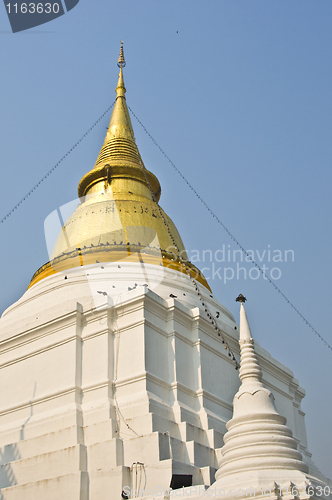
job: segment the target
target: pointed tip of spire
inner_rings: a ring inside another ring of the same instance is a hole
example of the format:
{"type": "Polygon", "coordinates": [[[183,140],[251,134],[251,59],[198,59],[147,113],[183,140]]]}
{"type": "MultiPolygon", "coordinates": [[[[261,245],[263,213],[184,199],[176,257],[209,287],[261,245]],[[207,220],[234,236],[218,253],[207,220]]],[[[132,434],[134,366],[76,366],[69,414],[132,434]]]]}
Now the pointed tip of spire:
{"type": "MultiPolygon", "coordinates": [[[[243,383],[248,381],[258,383],[259,388],[263,387],[260,381],[262,377],[261,370],[256,355],[254,347],[254,340],[253,340],[249,324],[244,306],[244,301],[241,301],[240,314],[240,334],[239,341],[241,354],[240,369],[240,378],[242,382],[242,385],[238,393],[238,396],[245,392],[243,383]]],[[[257,383],[256,388],[257,390],[257,383]]]]}
{"type": "Polygon", "coordinates": [[[120,69],[121,67],[121,69],[126,66],[126,64],[124,56],[123,45],[123,41],[121,41],[120,52],[117,64],[120,69]]]}
{"type": "Polygon", "coordinates": [[[244,304],[247,299],[241,294],[236,298],[236,302],[240,302],[240,339],[239,337],[240,342],[245,340],[252,339],[251,331],[245,309],[244,304]]]}
{"type": "Polygon", "coordinates": [[[240,316],[240,341],[251,339],[252,339],[252,337],[251,332],[243,301],[242,303],[241,301],[240,316]]]}
{"type": "Polygon", "coordinates": [[[126,88],[125,88],[123,76],[123,71],[122,71],[126,64],[124,56],[123,45],[123,41],[121,41],[120,53],[119,56],[118,60],[117,65],[120,69],[119,77],[118,82],[116,89],[117,97],[124,97],[126,92],[126,88]]]}

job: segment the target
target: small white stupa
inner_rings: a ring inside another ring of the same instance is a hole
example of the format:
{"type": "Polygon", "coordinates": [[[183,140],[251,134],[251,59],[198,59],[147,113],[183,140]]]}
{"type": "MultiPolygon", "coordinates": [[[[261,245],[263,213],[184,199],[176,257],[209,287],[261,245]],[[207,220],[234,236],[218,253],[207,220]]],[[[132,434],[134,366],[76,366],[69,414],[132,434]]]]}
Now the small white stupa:
{"type": "Polygon", "coordinates": [[[233,405],[233,417],[226,425],[227,431],[224,437],[224,444],[219,461],[219,468],[216,474],[216,481],[205,494],[215,499],[258,497],[270,497],[274,499],[283,498],[292,499],[327,498],[330,492],[330,487],[317,478],[308,474],[308,467],[302,459],[302,455],[297,449],[297,444],[290,429],[286,424],[286,418],[278,413],[275,406],[273,393],[262,384],[262,374],[254,348],[254,341],[252,337],[244,306],[245,297],[240,295],[237,300],[241,302],[240,319],[240,346],[241,358],[239,375],[242,383],[234,398],[233,405]]]}

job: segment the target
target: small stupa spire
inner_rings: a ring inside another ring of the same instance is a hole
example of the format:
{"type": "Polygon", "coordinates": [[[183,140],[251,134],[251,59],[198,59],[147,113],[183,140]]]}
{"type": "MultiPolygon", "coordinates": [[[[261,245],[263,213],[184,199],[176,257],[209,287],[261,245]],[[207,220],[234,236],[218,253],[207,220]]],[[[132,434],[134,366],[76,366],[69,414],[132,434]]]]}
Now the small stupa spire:
{"type": "Polygon", "coordinates": [[[241,303],[240,310],[240,336],[239,341],[241,354],[240,369],[239,373],[241,384],[239,389],[233,400],[233,417],[226,425],[228,430],[224,436],[224,446],[221,450],[221,456],[214,486],[223,487],[236,475],[239,482],[248,480],[252,481],[253,473],[259,471],[260,479],[259,484],[264,487],[273,479],[278,482],[283,478],[300,478],[299,474],[308,473],[308,466],[303,462],[301,453],[297,449],[297,444],[292,436],[292,432],[286,425],[286,419],[278,413],[275,406],[273,393],[265,387],[262,381],[262,373],[255,350],[254,343],[244,305],[245,297],[239,296],[242,300],[236,300],[241,303]]]}
{"type": "Polygon", "coordinates": [[[250,328],[244,305],[244,301],[241,301],[240,312],[240,336],[239,340],[241,352],[241,361],[239,374],[242,384],[254,384],[257,388],[262,389],[263,385],[261,382],[262,374],[256,355],[254,348],[254,341],[252,337],[250,328]]]}

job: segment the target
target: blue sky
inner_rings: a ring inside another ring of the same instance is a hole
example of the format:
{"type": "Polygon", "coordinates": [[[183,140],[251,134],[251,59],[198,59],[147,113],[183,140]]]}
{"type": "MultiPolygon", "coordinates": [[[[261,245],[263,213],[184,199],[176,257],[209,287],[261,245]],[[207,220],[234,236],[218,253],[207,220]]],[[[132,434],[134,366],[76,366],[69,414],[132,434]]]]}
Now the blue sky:
{"type": "MultiPolygon", "coordinates": [[[[72,11],[52,22],[25,32],[12,34],[4,6],[0,6],[1,76],[0,82],[1,102],[0,136],[1,154],[0,217],[4,217],[89,128],[114,100],[118,69],[116,65],[120,42],[123,38],[127,65],[124,72],[128,104],[170,158],[243,246],[265,256],[261,264],[279,269],[281,274],[276,284],[331,345],[332,339],[330,315],[331,248],[332,72],[331,2],[298,0],[188,0],[160,2],[154,0],[92,1],[81,0],[72,11]],[[268,262],[268,250],[293,250],[295,259],[287,262],[268,262]]],[[[326,475],[332,476],[331,394],[332,354],[265,279],[249,279],[249,264],[246,279],[236,279],[237,262],[217,262],[213,256],[213,262],[196,262],[199,268],[208,267],[206,274],[216,297],[238,317],[238,306],[234,299],[240,292],[248,297],[247,311],[254,336],[271,354],[291,368],[307,392],[303,405],[306,417],[309,447],[317,464],[326,475]],[[235,278],[224,282],[224,267],[234,269],[235,278]],[[221,271],[212,280],[212,264],[221,271]]],[[[33,273],[48,259],[44,235],[44,220],[54,209],[76,198],[78,181],[93,166],[104,138],[109,119],[108,114],[81,144],[0,228],[1,246],[0,273],[1,277],[0,304],[1,312],[23,294],[33,273]]],[[[204,250],[237,249],[234,243],[203,207],[132,117],[137,143],[146,166],[158,176],[162,186],[161,205],[176,224],[190,255],[196,250],[202,261],[204,250]]]]}

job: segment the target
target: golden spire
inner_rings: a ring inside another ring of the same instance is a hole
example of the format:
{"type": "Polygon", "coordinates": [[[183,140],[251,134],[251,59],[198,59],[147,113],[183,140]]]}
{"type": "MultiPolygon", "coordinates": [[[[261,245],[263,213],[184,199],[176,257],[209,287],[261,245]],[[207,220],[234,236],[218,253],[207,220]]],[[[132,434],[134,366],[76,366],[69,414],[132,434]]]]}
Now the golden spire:
{"type": "Polygon", "coordinates": [[[146,263],[170,267],[184,273],[188,273],[181,262],[185,260],[196,279],[209,289],[204,277],[196,267],[188,261],[182,240],[173,222],[157,204],[161,191],[159,182],[156,176],[145,168],[136,144],[125,96],[126,91],[123,76],[123,69],[126,63],[124,57],[122,41],[117,65],[120,69],[116,92],[116,99],[106,136],[94,167],[79,181],[78,190],[81,203],[65,223],[54,246],[50,261],[36,272],[31,282],[30,286],[51,274],[68,269],[103,262],[114,262],[125,258],[131,262],[137,262],[137,254],[146,263]]]}
{"type": "MultiPolygon", "coordinates": [[[[117,64],[120,70],[117,86],[115,90],[117,96],[103,147],[96,162],[95,166],[97,166],[103,158],[104,151],[104,147],[111,140],[116,138],[120,140],[125,139],[129,140],[135,151],[132,151],[133,155],[131,159],[132,160],[140,165],[142,161],[137,148],[135,141],[133,129],[125,97],[126,89],[124,83],[123,72],[123,68],[126,64],[123,51],[123,42],[121,42],[121,46],[119,58],[117,64]]],[[[106,153],[108,152],[106,147],[106,153]]]]}
{"type": "MultiPolygon", "coordinates": [[[[123,42],[121,42],[119,58],[117,64],[120,70],[117,86],[115,90],[117,95],[109,125],[104,142],[97,159],[94,168],[83,177],[80,182],[78,188],[79,197],[86,195],[89,191],[91,186],[99,182],[104,181],[109,178],[108,172],[110,168],[121,167],[122,173],[127,167],[135,168],[137,174],[146,182],[146,175],[143,174],[143,168],[145,168],[136,144],[132,125],[125,97],[126,90],[123,77],[123,68],[126,64],[123,49],[123,42]]],[[[160,197],[160,185],[156,177],[148,171],[146,171],[151,186],[157,199],[160,197]]]]}

